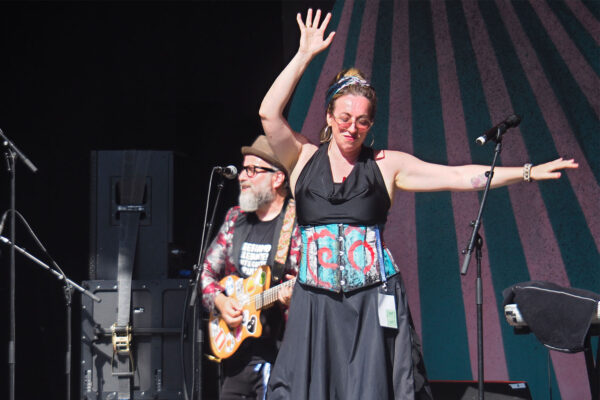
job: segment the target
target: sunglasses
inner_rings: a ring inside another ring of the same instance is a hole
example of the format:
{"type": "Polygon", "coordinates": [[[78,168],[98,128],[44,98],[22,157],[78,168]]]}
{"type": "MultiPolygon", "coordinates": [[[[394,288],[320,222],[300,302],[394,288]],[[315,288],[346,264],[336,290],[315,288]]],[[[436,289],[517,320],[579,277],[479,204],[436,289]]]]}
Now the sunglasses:
{"type": "Polygon", "coordinates": [[[333,117],[340,129],[347,129],[354,123],[357,129],[363,131],[368,130],[372,126],[373,122],[369,118],[365,117],[352,118],[348,115],[344,114],[340,116],[333,115],[333,117]]]}

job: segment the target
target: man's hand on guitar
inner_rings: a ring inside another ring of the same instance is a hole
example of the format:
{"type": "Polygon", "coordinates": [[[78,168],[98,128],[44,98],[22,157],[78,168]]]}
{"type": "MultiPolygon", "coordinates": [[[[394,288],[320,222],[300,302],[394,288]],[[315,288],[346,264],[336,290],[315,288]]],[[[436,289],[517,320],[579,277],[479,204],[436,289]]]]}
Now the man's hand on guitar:
{"type": "Polygon", "coordinates": [[[215,305],[219,311],[223,319],[228,326],[232,329],[236,328],[241,324],[242,320],[242,308],[236,299],[227,296],[221,293],[215,298],[215,305]]]}
{"type": "MultiPolygon", "coordinates": [[[[293,290],[293,286],[288,286],[290,287],[282,287],[279,291],[278,295],[278,299],[283,305],[288,306],[290,305],[293,290]]],[[[288,281],[289,280],[295,278],[295,276],[288,274],[284,275],[288,281]]]]}

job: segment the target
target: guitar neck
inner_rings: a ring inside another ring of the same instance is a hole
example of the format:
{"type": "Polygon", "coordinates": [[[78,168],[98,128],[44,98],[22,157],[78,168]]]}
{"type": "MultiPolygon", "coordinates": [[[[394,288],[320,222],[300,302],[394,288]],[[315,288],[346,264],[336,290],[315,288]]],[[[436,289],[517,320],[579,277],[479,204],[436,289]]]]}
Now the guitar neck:
{"type": "Polygon", "coordinates": [[[254,300],[255,302],[255,307],[257,311],[268,306],[277,301],[279,292],[282,288],[290,287],[294,284],[296,279],[294,278],[272,288],[271,288],[256,296],[254,300]]]}

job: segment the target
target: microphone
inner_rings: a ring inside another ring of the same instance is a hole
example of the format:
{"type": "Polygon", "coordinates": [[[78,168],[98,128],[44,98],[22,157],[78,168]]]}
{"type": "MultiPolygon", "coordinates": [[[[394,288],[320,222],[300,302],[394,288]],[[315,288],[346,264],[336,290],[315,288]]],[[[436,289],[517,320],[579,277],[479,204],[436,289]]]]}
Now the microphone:
{"type": "Polygon", "coordinates": [[[238,176],[238,172],[236,167],[232,165],[229,165],[225,167],[218,166],[213,168],[215,171],[227,179],[234,179],[238,176]]]}
{"type": "Polygon", "coordinates": [[[491,140],[495,141],[504,133],[509,129],[515,127],[519,125],[521,121],[521,117],[515,114],[508,117],[503,121],[487,131],[482,135],[475,140],[478,145],[482,146],[486,143],[491,140]]]}

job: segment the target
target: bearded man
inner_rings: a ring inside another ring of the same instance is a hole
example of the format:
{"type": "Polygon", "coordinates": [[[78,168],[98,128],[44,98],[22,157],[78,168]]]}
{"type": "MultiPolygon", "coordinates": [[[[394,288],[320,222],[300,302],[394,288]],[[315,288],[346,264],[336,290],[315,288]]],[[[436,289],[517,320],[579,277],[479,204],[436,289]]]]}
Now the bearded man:
{"type": "MultiPolygon", "coordinates": [[[[250,277],[262,265],[274,266],[272,283],[278,283],[284,275],[288,280],[296,276],[300,257],[300,234],[294,222],[295,210],[288,186],[288,177],[293,165],[285,165],[276,157],[264,135],[259,135],[252,145],[242,147],[243,163],[238,179],[240,186],[239,206],[230,209],[218,233],[207,252],[202,273],[202,297],[204,306],[213,313],[218,313],[231,329],[237,329],[243,321],[244,309],[235,296],[227,296],[236,289],[223,287],[219,282],[226,276],[250,277]]],[[[284,322],[283,311],[291,300],[292,286],[279,290],[278,299],[280,304],[262,311],[260,317],[263,328],[261,338],[246,338],[233,355],[222,362],[224,378],[220,396],[220,400],[241,399],[264,399],[271,366],[275,360],[284,322]]]]}

